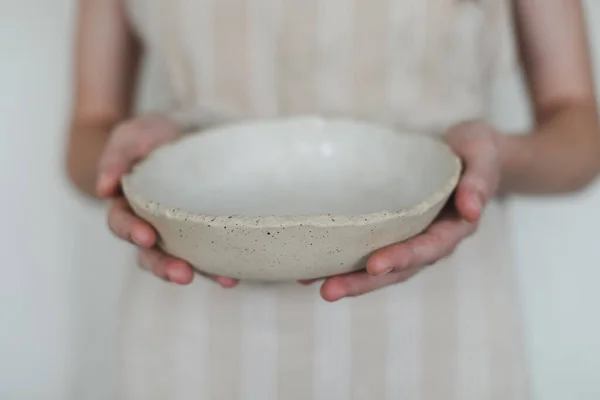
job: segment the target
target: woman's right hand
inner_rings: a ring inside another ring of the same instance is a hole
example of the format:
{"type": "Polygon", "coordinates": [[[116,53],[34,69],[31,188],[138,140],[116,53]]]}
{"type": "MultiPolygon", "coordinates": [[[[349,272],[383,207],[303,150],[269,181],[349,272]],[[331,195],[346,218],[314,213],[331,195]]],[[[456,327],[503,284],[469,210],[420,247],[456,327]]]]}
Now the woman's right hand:
{"type": "MultiPolygon", "coordinates": [[[[122,194],[120,185],[122,176],[130,171],[135,164],[147,156],[151,151],[160,146],[179,138],[182,133],[180,128],[173,122],[163,115],[146,115],[123,123],[117,126],[110,136],[99,161],[98,176],[96,190],[99,197],[110,199],[110,205],[108,213],[108,223],[111,230],[117,237],[132,243],[139,247],[138,261],[141,267],[151,272],[158,277],[182,285],[188,284],[194,279],[194,269],[185,261],[166,254],[156,248],[157,235],[154,229],[145,221],[136,216],[131,209],[127,201],[122,194]]],[[[237,284],[236,280],[225,277],[209,276],[223,287],[233,287],[237,284]]]]}

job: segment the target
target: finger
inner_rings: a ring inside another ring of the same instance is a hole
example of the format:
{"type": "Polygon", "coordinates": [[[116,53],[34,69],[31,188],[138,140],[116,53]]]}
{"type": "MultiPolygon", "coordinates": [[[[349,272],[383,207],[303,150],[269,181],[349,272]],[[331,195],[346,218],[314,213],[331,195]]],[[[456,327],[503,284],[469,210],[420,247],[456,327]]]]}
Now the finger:
{"type": "Polygon", "coordinates": [[[481,217],[485,204],[485,198],[476,190],[471,188],[466,184],[460,182],[457,188],[454,199],[454,205],[460,216],[469,222],[477,222],[481,217]]]}
{"type": "Polygon", "coordinates": [[[345,297],[352,297],[362,295],[390,285],[405,281],[417,273],[419,268],[393,272],[382,276],[373,276],[364,271],[356,272],[344,275],[335,276],[326,280],[321,288],[321,295],[324,300],[333,302],[345,297]]]}
{"type": "Polygon", "coordinates": [[[367,262],[367,272],[374,276],[380,276],[389,273],[390,271],[414,268],[430,265],[441,259],[450,255],[461,240],[474,231],[474,225],[459,218],[447,218],[434,223],[423,233],[407,241],[388,246],[373,253],[367,262]]]}
{"type": "Polygon", "coordinates": [[[466,160],[465,169],[456,189],[454,199],[456,209],[461,217],[470,222],[475,222],[479,220],[486,204],[492,195],[495,184],[494,172],[486,170],[485,162],[479,160],[478,156],[466,160]]]}
{"type": "Polygon", "coordinates": [[[106,198],[117,195],[119,193],[121,177],[128,171],[124,163],[116,163],[108,166],[99,171],[99,175],[96,184],[96,194],[102,198],[106,198]]]}
{"type": "Polygon", "coordinates": [[[114,196],[118,191],[120,187],[120,181],[123,175],[129,172],[132,162],[127,155],[127,146],[131,144],[121,136],[125,135],[116,129],[108,142],[105,149],[100,158],[98,168],[98,178],[96,184],[96,191],[99,197],[107,197],[114,196]]]}
{"type": "Polygon", "coordinates": [[[194,272],[202,276],[212,280],[219,284],[220,285],[225,288],[232,288],[238,285],[239,281],[239,280],[232,278],[222,276],[214,275],[209,274],[201,271],[195,270],[194,272]]]}
{"type": "Polygon", "coordinates": [[[310,279],[300,280],[297,282],[299,283],[306,286],[310,285],[318,281],[328,278],[328,276],[326,277],[322,277],[314,279],[310,279]]]}
{"type": "Polygon", "coordinates": [[[166,141],[168,136],[164,134],[157,134],[155,131],[160,128],[155,127],[142,119],[122,123],[114,130],[99,161],[98,176],[96,189],[97,193],[100,197],[108,197],[114,195],[118,190],[120,186],[120,181],[123,175],[130,172],[132,165],[147,155],[152,149],[156,147],[162,142],[166,141]]]}
{"type": "Polygon", "coordinates": [[[194,268],[194,272],[206,278],[213,280],[224,288],[232,288],[238,285],[239,284],[239,280],[233,278],[222,276],[215,275],[204,272],[194,268]]]}
{"type": "Polygon", "coordinates": [[[458,126],[447,133],[447,141],[455,153],[464,161],[464,171],[456,190],[455,205],[461,216],[471,222],[477,221],[481,216],[484,206],[492,196],[498,183],[498,175],[499,155],[496,144],[494,129],[483,123],[467,123],[458,126]]]}
{"type": "Polygon", "coordinates": [[[194,272],[190,265],[184,261],[167,255],[155,249],[141,249],[138,253],[138,262],[143,268],[151,272],[158,277],[163,279],[167,279],[172,282],[183,285],[189,284],[193,280],[194,272]]]}
{"type": "MultiPolygon", "coordinates": [[[[192,281],[195,271],[189,264],[182,260],[168,255],[156,249],[140,249],[138,259],[138,261],[141,267],[151,272],[159,278],[166,279],[172,282],[183,285],[188,284],[192,281]]],[[[201,273],[201,275],[213,280],[225,288],[233,288],[240,282],[232,278],[217,276],[201,273]]]]}
{"type": "Polygon", "coordinates": [[[108,224],[112,232],[118,237],[136,244],[143,247],[151,247],[155,245],[156,241],[156,234],[153,228],[146,222],[134,215],[126,201],[123,197],[119,197],[111,201],[108,213],[108,224]]]}
{"type": "Polygon", "coordinates": [[[237,286],[239,282],[239,280],[227,277],[221,276],[210,275],[208,276],[219,284],[224,288],[232,288],[237,286]]]}

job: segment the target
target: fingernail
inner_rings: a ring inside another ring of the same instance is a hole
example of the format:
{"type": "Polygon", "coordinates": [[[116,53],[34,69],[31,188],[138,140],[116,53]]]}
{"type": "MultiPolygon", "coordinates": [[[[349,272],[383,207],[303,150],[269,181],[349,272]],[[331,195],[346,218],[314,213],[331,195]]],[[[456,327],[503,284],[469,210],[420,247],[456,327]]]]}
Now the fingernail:
{"type": "Polygon", "coordinates": [[[236,286],[237,285],[237,281],[231,278],[225,277],[218,277],[217,280],[222,287],[227,288],[232,288],[236,286]]]}
{"type": "Polygon", "coordinates": [[[132,234],[131,237],[131,239],[136,245],[144,247],[142,246],[144,246],[142,242],[141,242],[137,236],[132,234]]]}
{"type": "Polygon", "coordinates": [[[146,247],[150,244],[148,244],[151,240],[151,239],[147,233],[142,230],[138,231],[137,230],[133,232],[132,231],[131,237],[133,242],[138,245],[144,247],[146,247]]]}
{"type": "Polygon", "coordinates": [[[182,271],[178,268],[169,268],[171,269],[167,269],[166,273],[169,280],[173,282],[177,282],[180,281],[185,278],[183,271],[182,271]]]}
{"type": "Polygon", "coordinates": [[[383,276],[388,274],[394,270],[394,268],[392,267],[390,268],[389,268],[385,270],[382,271],[384,272],[377,273],[376,276],[383,276]]]}

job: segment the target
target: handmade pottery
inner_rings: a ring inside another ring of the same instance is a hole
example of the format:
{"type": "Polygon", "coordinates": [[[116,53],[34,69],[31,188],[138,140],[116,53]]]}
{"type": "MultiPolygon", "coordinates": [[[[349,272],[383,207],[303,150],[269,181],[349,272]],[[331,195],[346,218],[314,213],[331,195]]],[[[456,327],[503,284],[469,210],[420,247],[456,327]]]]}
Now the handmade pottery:
{"type": "Polygon", "coordinates": [[[188,261],[196,268],[207,273],[248,280],[277,281],[319,278],[364,268],[366,259],[374,250],[410,238],[426,229],[439,213],[456,186],[461,172],[461,162],[443,141],[433,136],[398,132],[386,127],[351,120],[299,117],[254,121],[225,125],[187,136],[155,151],[122,180],[124,192],[134,211],[158,230],[161,246],[166,252],[188,261]]]}

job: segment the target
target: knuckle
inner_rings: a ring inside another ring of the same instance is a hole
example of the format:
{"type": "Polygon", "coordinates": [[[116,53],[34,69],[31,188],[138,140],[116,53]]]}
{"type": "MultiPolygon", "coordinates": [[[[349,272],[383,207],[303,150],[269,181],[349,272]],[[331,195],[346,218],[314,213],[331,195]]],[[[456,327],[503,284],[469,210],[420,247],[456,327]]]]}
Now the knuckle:
{"type": "MultiPolygon", "coordinates": [[[[448,246],[442,251],[441,256],[441,258],[445,258],[449,257],[453,255],[456,249],[456,246],[453,244],[448,246]]],[[[432,262],[430,265],[433,264],[432,262]]]]}
{"type": "Polygon", "coordinates": [[[143,250],[139,250],[137,254],[137,262],[138,266],[145,270],[149,270],[151,269],[148,262],[147,252],[143,250]]]}
{"type": "Polygon", "coordinates": [[[159,254],[153,250],[147,249],[143,249],[138,252],[138,263],[141,268],[151,273],[157,277],[164,279],[166,276],[164,272],[163,264],[161,258],[159,254]]]}
{"type": "Polygon", "coordinates": [[[151,270],[154,275],[160,278],[166,278],[166,261],[161,257],[156,257],[156,258],[153,263],[152,268],[151,270]]]}
{"type": "Polygon", "coordinates": [[[115,222],[109,221],[109,228],[112,233],[117,237],[124,240],[130,241],[127,232],[122,225],[117,222],[115,222]]]}
{"type": "Polygon", "coordinates": [[[352,283],[347,279],[343,279],[339,281],[339,288],[341,292],[345,293],[346,298],[347,297],[353,297],[357,295],[359,291],[360,287],[358,286],[356,282],[352,283]]]}
{"type": "Polygon", "coordinates": [[[125,139],[120,137],[111,137],[107,143],[100,157],[99,164],[98,164],[100,169],[106,170],[116,165],[120,165],[126,162],[127,158],[126,156],[129,145],[125,139]]]}
{"type": "Polygon", "coordinates": [[[114,165],[119,163],[119,158],[120,151],[119,147],[115,144],[115,140],[111,138],[106,144],[99,158],[98,163],[98,167],[101,172],[109,170],[114,165]]]}
{"type": "Polygon", "coordinates": [[[116,236],[129,241],[129,232],[127,222],[124,218],[124,214],[122,209],[121,200],[114,200],[111,204],[108,212],[107,221],[109,228],[116,236]]]}
{"type": "Polygon", "coordinates": [[[107,223],[112,232],[116,234],[120,231],[119,226],[119,212],[116,204],[113,202],[110,206],[108,211],[107,218],[107,223]]]}
{"type": "MultiPolygon", "coordinates": [[[[446,236],[443,232],[439,231],[434,231],[425,237],[423,239],[422,245],[421,247],[423,255],[426,256],[443,246],[445,241],[445,236],[446,236]]],[[[424,258],[429,258],[428,256],[424,258]]]]}
{"type": "Polygon", "coordinates": [[[481,176],[477,174],[472,173],[464,176],[462,183],[463,188],[468,188],[468,189],[485,195],[489,190],[489,185],[487,181],[481,176]]]}
{"type": "Polygon", "coordinates": [[[418,256],[417,252],[413,246],[408,245],[404,247],[404,251],[405,257],[403,260],[399,260],[396,266],[395,265],[395,269],[402,268],[400,269],[408,268],[417,261],[418,256]]]}
{"type": "Polygon", "coordinates": [[[453,246],[454,242],[450,236],[450,232],[440,230],[431,233],[428,237],[423,247],[422,264],[434,263],[440,258],[444,258],[453,246]]]}
{"type": "Polygon", "coordinates": [[[139,138],[134,145],[136,154],[142,157],[147,155],[159,145],[159,141],[149,135],[148,136],[139,138]]]}
{"type": "Polygon", "coordinates": [[[474,235],[478,228],[479,224],[477,223],[469,223],[465,224],[465,232],[464,236],[466,237],[470,237],[474,235]]]}
{"type": "Polygon", "coordinates": [[[116,142],[122,145],[131,143],[136,141],[147,136],[143,134],[148,128],[148,124],[144,118],[136,118],[124,122],[117,126],[115,130],[111,136],[114,140],[116,142]]]}

